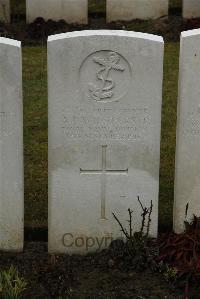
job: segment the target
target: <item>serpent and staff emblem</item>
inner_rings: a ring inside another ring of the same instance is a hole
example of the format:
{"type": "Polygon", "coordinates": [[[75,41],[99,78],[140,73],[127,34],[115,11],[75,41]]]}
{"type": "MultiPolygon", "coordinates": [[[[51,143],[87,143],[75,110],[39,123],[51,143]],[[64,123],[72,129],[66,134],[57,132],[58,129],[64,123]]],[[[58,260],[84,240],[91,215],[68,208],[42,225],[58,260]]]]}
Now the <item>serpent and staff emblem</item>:
{"type": "Polygon", "coordinates": [[[124,72],[125,71],[125,67],[123,67],[120,63],[120,55],[115,52],[109,51],[108,56],[107,54],[107,59],[105,59],[101,57],[93,57],[93,62],[99,65],[100,69],[96,72],[96,76],[98,83],[100,84],[96,85],[92,83],[89,84],[89,91],[92,98],[97,101],[103,101],[107,99],[111,99],[113,97],[115,88],[115,83],[113,78],[112,77],[112,71],[124,72]]]}

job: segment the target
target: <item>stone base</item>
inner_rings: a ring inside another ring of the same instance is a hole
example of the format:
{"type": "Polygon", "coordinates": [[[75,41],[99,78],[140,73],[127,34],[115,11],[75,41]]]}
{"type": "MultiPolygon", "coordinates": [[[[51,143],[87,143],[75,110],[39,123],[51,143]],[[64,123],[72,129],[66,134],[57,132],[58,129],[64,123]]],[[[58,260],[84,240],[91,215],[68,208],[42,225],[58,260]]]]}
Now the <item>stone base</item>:
{"type": "Polygon", "coordinates": [[[10,23],[10,0],[0,0],[0,21],[6,23],[10,23]]]}
{"type": "Polygon", "coordinates": [[[198,0],[183,0],[183,17],[186,18],[196,18],[200,17],[200,1],[198,0]]]}
{"type": "Polygon", "coordinates": [[[107,0],[107,20],[108,22],[120,20],[126,20],[126,21],[134,19],[140,19],[144,20],[151,19],[155,19],[164,16],[168,15],[168,0],[114,0],[107,0]]]}
{"type": "Polygon", "coordinates": [[[26,3],[27,23],[31,23],[32,22],[38,17],[42,17],[46,20],[51,19],[55,21],[58,21],[62,19],[66,21],[68,23],[72,23],[87,24],[88,22],[88,0],[41,0],[27,0],[26,3]]]}

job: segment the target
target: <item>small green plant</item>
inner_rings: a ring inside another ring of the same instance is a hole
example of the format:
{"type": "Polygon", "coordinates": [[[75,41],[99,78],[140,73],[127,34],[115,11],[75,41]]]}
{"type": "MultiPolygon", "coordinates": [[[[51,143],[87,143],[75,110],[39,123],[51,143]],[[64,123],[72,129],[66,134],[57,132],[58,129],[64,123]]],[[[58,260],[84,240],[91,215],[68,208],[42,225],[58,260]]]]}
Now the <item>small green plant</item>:
{"type": "Polygon", "coordinates": [[[166,281],[171,282],[177,281],[176,280],[178,272],[178,270],[176,268],[172,267],[171,267],[168,265],[166,265],[166,269],[163,274],[164,277],[166,281]]]}
{"type": "Polygon", "coordinates": [[[195,282],[200,281],[200,217],[193,215],[192,219],[188,219],[188,214],[189,204],[187,204],[185,211],[185,231],[180,234],[171,233],[163,236],[158,240],[159,254],[155,259],[159,266],[161,262],[162,264],[169,265],[168,272],[166,269],[162,272],[166,278],[170,278],[171,282],[173,281],[173,275],[174,277],[174,282],[183,282],[185,286],[185,291],[184,298],[189,298],[189,285],[195,282]],[[176,269],[176,274],[171,269],[176,269]]]}
{"type": "Polygon", "coordinates": [[[24,279],[20,277],[18,272],[16,268],[12,265],[11,265],[9,269],[6,271],[1,271],[0,274],[0,298],[5,299],[20,299],[24,290],[25,290],[27,284],[24,279]]]}
{"type": "Polygon", "coordinates": [[[73,294],[73,292],[74,292],[72,288],[69,288],[68,292],[67,290],[67,295],[65,299],[69,299],[72,298],[73,294]]]}

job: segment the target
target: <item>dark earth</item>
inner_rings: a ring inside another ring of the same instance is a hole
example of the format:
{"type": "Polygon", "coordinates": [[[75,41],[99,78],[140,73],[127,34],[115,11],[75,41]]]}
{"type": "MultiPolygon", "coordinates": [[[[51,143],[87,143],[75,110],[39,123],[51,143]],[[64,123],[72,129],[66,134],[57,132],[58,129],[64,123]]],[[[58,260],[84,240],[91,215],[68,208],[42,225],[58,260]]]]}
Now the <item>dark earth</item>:
{"type": "MultiPolygon", "coordinates": [[[[111,248],[95,254],[86,256],[52,256],[48,255],[47,250],[46,234],[42,235],[32,233],[25,234],[26,243],[23,253],[0,253],[0,270],[7,269],[12,264],[17,268],[21,276],[25,278],[28,283],[27,287],[23,295],[25,299],[47,298],[102,299],[123,298],[146,299],[187,299],[184,295],[184,284],[176,284],[167,282],[159,271],[153,271],[150,266],[141,268],[132,263],[131,257],[121,250],[116,253],[116,249],[111,248]]],[[[33,23],[27,26],[23,19],[15,23],[8,25],[0,24],[0,35],[16,39],[22,41],[23,45],[34,45],[41,44],[46,45],[46,40],[49,35],[64,32],[87,29],[115,29],[132,30],[161,35],[164,37],[165,41],[179,41],[181,31],[192,29],[200,27],[200,19],[190,20],[183,20],[179,15],[174,15],[167,18],[161,18],[157,20],[145,22],[140,21],[128,22],[117,22],[106,24],[104,16],[91,16],[89,25],[68,25],[64,21],[56,22],[50,20],[46,22],[40,17],[33,23]]],[[[200,299],[200,284],[196,282],[190,285],[190,299],[200,299]]]]}
{"type": "Polygon", "coordinates": [[[187,30],[198,28],[200,27],[200,18],[196,19],[184,20],[181,16],[177,15],[172,15],[155,20],[147,21],[142,21],[138,20],[127,22],[121,21],[109,23],[105,23],[105,17],[99,16],[94,16],[90,17],[88,25],[68,24],[65,21],[61,20],[57,22],[50,20],[45,22],[43,18],[38,18],[31,24],[26,24],[25,20],[20,20],[16,23],[8,24],[9,25],[0,24],[0,34],[1,36],[13,38],[22,41],[23,45],[36,45],[41,44],[45,45],[47,38],[49,35],[72,31],[96,29],[131,30],[154,34],[163,36],[165,41],[179,41],[181,32],[187,30]]]}
{"type": "MultiPolygon", "coordinates": [[[[136,266],[133,266],[130,256],[123,254],[121,249],[117,248],[118,252],[116,255],[116,248],[111,246],[111,248],[98,253],[85,256],[51,256],[47,254],[47,243],[43,242],[27,242],[25,246],[24,252],[19,254],[10,254],[2,253],[0,259],[0,265],[1,269],[6,269],[12,264],[17,268],[20,273],[26,280],[28,284],[22,298],[37,299],[53,298],[92,299],[112,299],[116,298],[121,299],[125,298],[144,299],[184,299],[184,285],[177,285],[169,284],[159,272],[155,272],[148,268],[140,269],[136,266]]],[[[190,299],[200,299],[200,286],[195,284],[190,287],[190,299]]]]}

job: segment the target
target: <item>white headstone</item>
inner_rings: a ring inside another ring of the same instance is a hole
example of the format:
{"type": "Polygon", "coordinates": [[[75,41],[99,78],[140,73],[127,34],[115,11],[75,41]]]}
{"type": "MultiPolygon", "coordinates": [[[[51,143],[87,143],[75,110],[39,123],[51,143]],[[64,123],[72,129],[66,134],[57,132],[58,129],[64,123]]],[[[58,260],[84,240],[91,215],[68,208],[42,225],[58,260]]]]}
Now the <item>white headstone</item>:
{"type": "Polygon", "coordinates": [[[185,31],[181,35],[180,66],[178,115],[177,120],[177,138],[176,161],[175,192],[174,217],[174,228],[177,233],[182,232],[184,228],[185,212],[187,203],[189,203],[188,216],[188,220],[191,219],[193,214],[200,215],[200,154],[199,156],[200,150],[200,30],[185,31]]]}
{"type": "Polygon", "coordinates": [[[0,250],[19,251],[23,249],[23,220],[24,216],[23,185],[23,121],[22,98],[22,72],[21,49],[21,43],[17,41],[0,37],[0,42],[0,250]]]}
{"type": "Polygon", "coordinates": [[[196,18],[200,17],[200,1],[198,0],[183,0],[183,17],[186,18],[196,18]]]}
{"type": "Polygon", "coordinates": [[[120,20],[124,20],[141,19],[145,20],[148,19],[155,19],[164,16],[168,15],[168,0],[107,0],[107,20],[108,22],[120,20]]]}
{"type": "Polygon", "coordinates": [[[9,23],[10,21],[10,0],[0,0],[0,21],[2,22],[9,23]]]}
{"type": "Polygon", "coordinates": [[[46,21],[50,19],[55,20],[53,21],[58,21],[62,19],[66,21],[68,23],[74,23],[87,24],[88,20],[88,0],[26,0],[26,4],[27,22],[29,23],[33,22],[36,18],[41,17],[43,17],[46,21]]]}
{"type": "Polygon", "coordinates": [[[161,37],[140,33],[121,31],[98,30],[100,31],[86,31],[50,36],[48,42],[49,103],[49,251],[64,253],[84,253],[108,246],[111,239],[121,236],[120,229],[111,212],[113,211],[126,226],[128,217],[127,208],[134,209],[134,229],[139,231],[141,224],[141,209],[136,197],[139,196],[144,206],[149,207],[152,199],[153,209],[151,228],[151,235],[156,236],[157,232],[160,140],[162,89],[163,55],[163,41],[161,37]],[[87,241],[90,246],[86,248],[87,241]]]}

